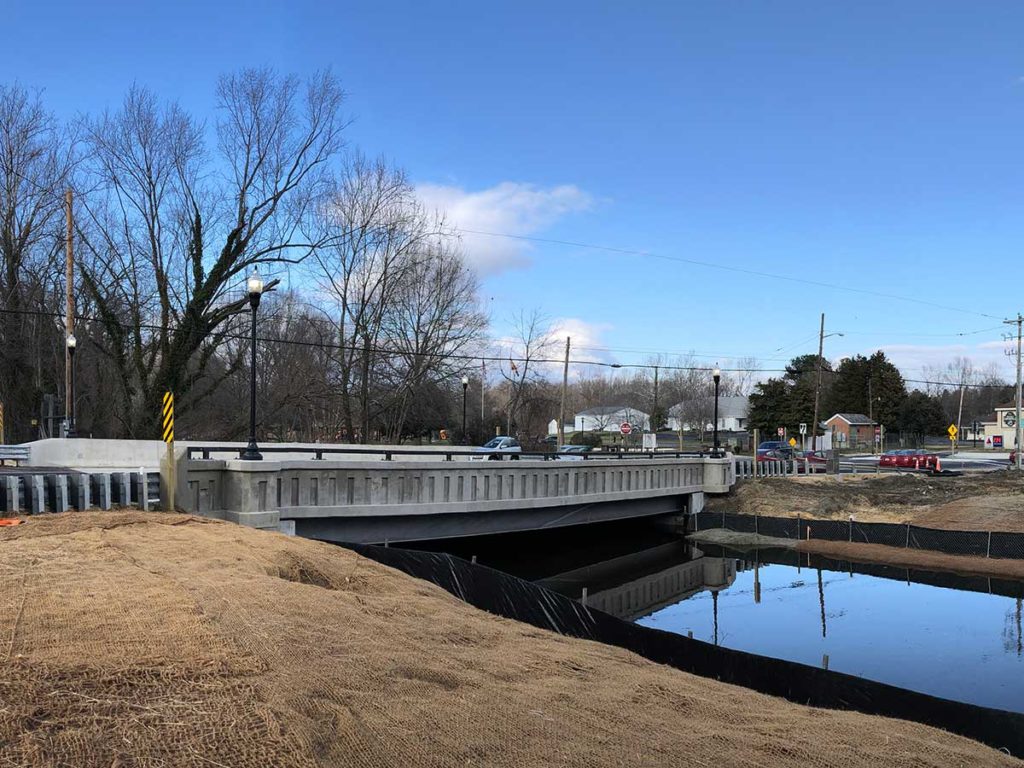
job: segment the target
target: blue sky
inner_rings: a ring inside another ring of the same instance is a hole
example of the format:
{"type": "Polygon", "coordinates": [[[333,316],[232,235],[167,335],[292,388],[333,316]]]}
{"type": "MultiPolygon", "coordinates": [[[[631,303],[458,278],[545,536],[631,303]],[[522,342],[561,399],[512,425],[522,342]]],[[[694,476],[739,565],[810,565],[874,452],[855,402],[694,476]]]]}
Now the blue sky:
{"type": "MultiPolygon", "coordinates": [[[[468,257],[481,268],[498,335],[514,310],[539,308],[588,344],[622,350],[696,351],[714,357],[759,356],[769,368],[776,358],[812,351],[820,311],[843,337],[828,339],[829,357],[885,348],[910,377],[920,378],[920,366],[964,354],[1011,369],[1001,352],[997,319],[1023,308],[1016,277],[1023,248],[1024,4],[1005,2],[808,2],[518,3],[182,2],[174,4],[14,2],[6,5],[9,46],[0,49],[2,79],[45,89],[48,106],[65,116],[115,106],[131,82],[144,84],[212,120],[216,76],[243,66],[266,64],[303,75],[330,66],[348,91],[352,145],[404,165],[430,202],[448,205],[454,222],[466,228],[602,245],[897,294],[959,309],[943,309],[635,255],[467,234],[468,257]]],[[[622,362],[641,360],[641,352],[592,352],[622,362]]]]}

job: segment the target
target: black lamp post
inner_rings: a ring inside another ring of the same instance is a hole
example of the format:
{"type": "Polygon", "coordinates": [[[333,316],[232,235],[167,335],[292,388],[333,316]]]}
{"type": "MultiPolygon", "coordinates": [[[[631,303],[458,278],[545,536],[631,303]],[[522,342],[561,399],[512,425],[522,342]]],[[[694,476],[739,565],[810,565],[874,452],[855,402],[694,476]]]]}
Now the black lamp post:
{"type": "Polygon", "coordinates": [[[717,366],[713,371],[714,391],[714,409],[713,446],[712,457],[716,458],[720,457],[719,434],[719,415],[719,395],[721,372],[717,366]]]}
{"type": "Polygon", "coordinates": [[[77,437],[76,429],[75,408],[76,391],[75,388],[75,364],[74,364],[77,341],[74,334],[69,334],[66,339],[66,343],[69,356],[70,382],[70,391],[68,407],[68,427],[66,435],[69,438],[77,437]]]}
{"type": "Polygon", "coordinates": [[[263,460],[256,441],[256,316],[264,285],[257,271],[255,269],[247,281],[247,289],[251,312],[251,366],[250,389],[250,433],[248,445],[239,457],[243,460],[263,460]]]}
{"type": "Polygon", "coordinates": [[[462,434],[462,441],[464,445],[468,445],[467,434],[467,392],[469,381],[468,377],[464,375],[461,380],[463,392],[462,434]]]}

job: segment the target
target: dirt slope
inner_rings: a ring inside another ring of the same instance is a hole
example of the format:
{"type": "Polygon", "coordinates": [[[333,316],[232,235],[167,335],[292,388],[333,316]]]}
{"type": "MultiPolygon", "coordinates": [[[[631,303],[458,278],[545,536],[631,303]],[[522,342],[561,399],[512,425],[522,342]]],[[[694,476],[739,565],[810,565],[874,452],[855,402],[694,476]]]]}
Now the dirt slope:
{"type": "Polygon", "coordinates": [[[1012,472],[991,473],[959,476],[932,476],[917,474],[816,475],[804,478],[773,478],[742,482],[731,494],[710,499],[707,508],[711,510],[771,516],[801,516],[810,518],[845,519],[850,515],[863,522],[911,522],[919,526],[960,530],[1024,531],[1024,482],[1012,472]]]}
{"type": "Polygon", "coordinates": [[[861,715],[810,709],[652,664],[625,651],[555,635],[476,611],[441,590],[332,546],[182,516],[100,513],[32,518],[24,525],[0,532],[0,766],[232,766],[666,766],[675,765],[888,766],[1021,765],[1001,753],[928,727],[861,715]]]}

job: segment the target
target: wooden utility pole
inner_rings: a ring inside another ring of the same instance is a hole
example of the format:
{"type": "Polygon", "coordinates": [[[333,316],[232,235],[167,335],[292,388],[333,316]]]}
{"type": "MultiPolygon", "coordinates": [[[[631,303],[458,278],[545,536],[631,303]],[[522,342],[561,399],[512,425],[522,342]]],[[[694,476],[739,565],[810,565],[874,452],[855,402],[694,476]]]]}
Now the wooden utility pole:
{"type": "Polygon", "coordinates": [[[482,358],[481,363],[481,421],[481,430],[483,430],[485,421],[485,404],[486,382],[486,363],[482,358]]]}
{"type": "Polygon", "coordinates": [[[569,363],[571,341],[571,337],[567,337],[566,343],[563,373],[559,419],[557,427],[558,445],[560,446],[565,444],[565,435],[564,430],[567,393],[567,386],[569,363]]]}
{"type": "Polygon", "coordinates": [[[1016,414],[1015,437],[1015,468],[1019,473],[1022,468],[1022,436],[1021,416],[1022,412],[1022,362],[1021,358],[1022,346],[1022,323],[1024,323],[1024,318],[1019,312],[1015,320],[1004,321],[1006,324],[1017,324],[1016,371],[1016,414]]]}
{"type": "Polygon", "coordinates": [[[820,321],[819,346],[817,364],[817,369],[812,426],[811,424],[812,436],[812,441],[811,450],[816,451],[816,438],[818,426],[820,392],[821,388],[823,365],[823,347],[825,320],[825,314],[822,312],[820,321]]]}
{"type": "Polygon", "coordinates": [[[66,339],[74,333],[74,313],[75,309],[74,294],[74,261],[73,238],[74,227],[73,218],[73,192],[69,187],[65,194],[66,208],[66,305],[65,354],[65,420],[70,419],[72,394],[72,376],[71,353],[66,339]]]}

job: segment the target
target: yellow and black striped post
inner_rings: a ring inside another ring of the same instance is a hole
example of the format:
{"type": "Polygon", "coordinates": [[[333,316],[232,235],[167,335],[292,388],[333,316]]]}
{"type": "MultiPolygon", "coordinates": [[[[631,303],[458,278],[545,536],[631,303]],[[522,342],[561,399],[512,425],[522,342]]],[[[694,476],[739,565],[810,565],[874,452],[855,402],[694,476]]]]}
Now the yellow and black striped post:
{"type": "Polygon", "coordinates": [[[162,418],[162,437],[167,447],[166,468],[166,475],[163,479],[163,484],[166,490],[167,505],[166,511],[176,511],[175,502],[176,474],[176,460],[174,450],[174,397],[172,392],[168,391],[163,395],[162,418]]]}
{"type": "Polygon", "coordinates": [[[174,400],[173,393],[169,392],[165,392],[163,399],[163,406],[162,410],[163,420],[163,440],[165,443],[172,444],[174,440],[174,400]]]}

